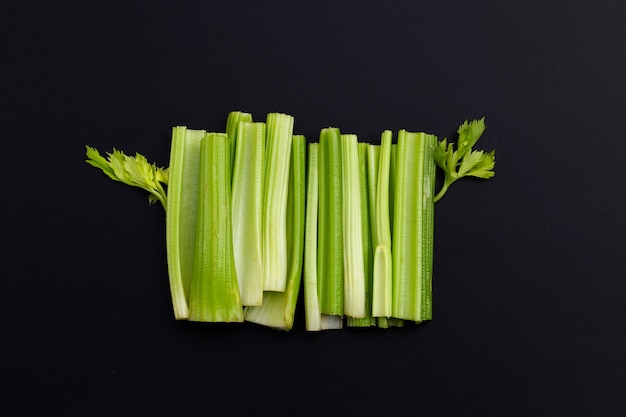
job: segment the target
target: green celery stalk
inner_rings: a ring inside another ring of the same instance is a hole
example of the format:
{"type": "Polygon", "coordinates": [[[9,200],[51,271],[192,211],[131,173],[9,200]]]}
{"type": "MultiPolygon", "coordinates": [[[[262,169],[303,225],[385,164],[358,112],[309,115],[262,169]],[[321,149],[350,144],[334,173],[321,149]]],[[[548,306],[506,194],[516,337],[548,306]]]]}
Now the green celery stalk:
{"type": "Polygon", "coordinates": [[[280,113],[268,113],[266,121],[266,145],[264,182],[263,229],[263,251],[264,291],[285,291],[287,280],[287,235],[286,224],[290,163],[294,120],[292,116],[280,113]]]}
{"type": "Polygon", "coordinates": [[[319,146],[319,203],[318,268],[318,295],[320,299],[320,309],[323,314],[343,316],[344,312],[344,276],[343,253],[342,204],[342,174],[341,135],[338,128],[325,128],[320,131],[319,146]]]}
{"type": "Polygon", "coordinates": [[[432,291],[431,287],[434,205],[435,165],[433,151],[437,142],[435,136],[423,133],[414,133],[401,130],[398,135],[397,163],[395,184],[396,189],[394,209],[393,258],[393,317],[418,322],[430,319],[432,315],[432,291]]]}
{"type": "Polygon", "coordinates": [[[319,182],[318,167],[318,143],[311,143],[309,146],[308,158],[307,191],[305,226],[304,259],[304,291],[305,325],[307,331],[317,331],[321,330],[321,313],[319,299],[317,291],[317,255],[318,225],[319,182]]]}
{"type": "Polygon", "coordinates": [[[361,193],[358,146],[358,137],[353,134],[341,134],[342,185],[342,210],[343,244],[344,284],[344,314],[349,317],[360,318],[366,317],[366,303],[365,272],[363,252],[363,242],[361,193]]]}
{"type": "Polygon", "coordinates": [[[232,232],[230,147],[228,135],[224,133],[206,133],[202,140],[201,145],[196,236],[196,246],[189,304],[189,320],[207,322],[243,322],[243,313],[234,262],[232,232]]]}
{"type": "Polygon", "coordinates": [[[367,155],[369,144],[362,142],[358,144],[360,193],[362,236],[362,243],[364,267],[366,312],[365,317],[361,318],[347,317],[347,325],[351,327],[368,327],[376,324],[376,320],[372,315],[372,296],[373,262],[373,254],[372,237],[369,202],[369,191],[367,161],[367,155]]]}
{"type": "Polygon", "coordinates": [[[319,195],[319,143],[311,143],[309,146],[308,161],[307,188],[305,227],[304,256],[304,289],[305,325],[307,331],[317,331],[333,329],[341,329],[344,323],[341,316],[321,314],[320,303],[318,292],[318,217],[319,195]]]}
{"type": "Polygon", "coordinates": [[[233,248],[236,274],[241,295],[241,303],[245,306],[258,306],[262,304],[264,283],[263,277],[262,250],[262,202],[263,165],[265,134],[265,124],[261,122],[248,122],[240,121],[237,131],[235,162],[233,169],[232,190],[232,214],[233,248]]]}
{"type": "Polygon", "coordinates": [[[285,292],[265,291],[263,295],[263,302],[261,306],[252,306],[245,309],[245,320],[277,329],[289,331],[293,326],[296,306],[302,278],[305,225],[306,174],[306,138],[301,135],[293,135],[291,158],[291,165],[289,177],[289,191],[287,217],[288,231],[287,247],[289,256],[288,275],[285,292]]]}
{"type": "Polygon", "coordinates": [[[234,169],[234,164],[236,155],[236,146],[238,135],[239,122],[253,122],[252,114],[239,111],[232,111],[227,115],[226,128],[226,133],[229,138],[230,149],[231,169],[234,169]]]}
{"type": "Polygon", "coordinates": [[[381,142],[378,175],[378,184],[376,190],[376,228],[378,240],[375,244],[373,279],[373,297],[372,314],[376,317],[390,317],[392,313],[392,258],[392,246],[390,224],[389,183],[392,143],[392,132],[387,130],[381,134],[381,142]]]}
{"type": "Polygon", "coordinates": [[[166,213],[166,241],[168,268],[171,294],[175,319],[187,319],[189,312],[188,303],[193,270],[196,233],[196,218],[198,195],[198,183],[201,141],[206,131],[188,129],[182,126],[172,128],[172,137],[170,157],[166,213]]]}

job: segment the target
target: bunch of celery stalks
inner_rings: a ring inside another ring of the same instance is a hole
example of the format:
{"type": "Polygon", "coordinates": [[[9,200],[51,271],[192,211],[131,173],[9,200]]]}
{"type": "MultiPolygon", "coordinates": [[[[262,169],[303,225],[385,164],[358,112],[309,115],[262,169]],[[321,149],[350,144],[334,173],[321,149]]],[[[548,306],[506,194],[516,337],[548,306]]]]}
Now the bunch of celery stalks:
{"type": "Polygon", "coordinates": [[[112,179],[148,190],[151,202],[160,201],[166,212],[166,239],[169,280],[175,319],[203,322],[251,322],[283,331],[292,329],[301,286],[304,293],[305,326],[308,331],[354,327],[392,327],[432,320],[432,290],[434,206],[452,183],[465,175],[488,179],[494,175],[495,153],[471,150],[485,129],[484,119],[464,122],[459,128],[457,146],[423,132],[398,131],[395,142],[391,130],[383,131],[379,143],[360,142],[355,134],[346,134],[333,127],[321,129],[318,142],[308,143],[303,135],[294,134],[294,116],[281,113],[268,113],[264,122],[254,121],[250,113],[237,111],[229,112],[224,133],[173,127],[169,168],[164,169],[149,163],[140,153],[131,157],[116,149],[105,158],[87,145],[87,163],[103,170],[112,179]],[[435,194],[437,166],[443,171],[444,179],[439,192],[435,194]]]}

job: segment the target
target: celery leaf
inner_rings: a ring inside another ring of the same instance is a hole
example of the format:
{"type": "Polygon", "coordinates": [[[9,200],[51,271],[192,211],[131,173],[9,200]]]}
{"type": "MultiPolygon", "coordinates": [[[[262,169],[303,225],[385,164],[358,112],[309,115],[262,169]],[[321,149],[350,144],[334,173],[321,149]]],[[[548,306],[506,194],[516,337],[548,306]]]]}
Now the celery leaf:
{"type": "Polygon", "coordinates": [[[436,145],[434,151],[434,156],[436,163],[442,170],[444,174],[444,182],[441,189],[435,197],[435,202],[441,199],[448,189],[451,184],[462,177],[469,176],[485,179],[492,178],[495,174],[494,170],[495,162],[495,151],[488,152],[472,150],[472,148],[476,143],[486,129],[484,118],[478,120],[466,121],[460,125],[457,131],[458,135],[456,150],[453,142],[449,142],[446,137],[436,145]]]}
{"type": "Polygon", "coordinates": [[[114,149],[112,153],[108,153],[106,158],[101,155],[96,148],[86,146],[87,163],[95,167],[100,169],[110,178],[128,185],[141,188],[149,192],[149,201],[151,204],[159,201],[165,209],[166,207],[166,192],[164,188],[167,184],[168,180],[168,173],[167,169],[158,167],[154,164],[150,164],[144,156],[138,153],[134,156],[129,156],[118,150],[114,149]]]}

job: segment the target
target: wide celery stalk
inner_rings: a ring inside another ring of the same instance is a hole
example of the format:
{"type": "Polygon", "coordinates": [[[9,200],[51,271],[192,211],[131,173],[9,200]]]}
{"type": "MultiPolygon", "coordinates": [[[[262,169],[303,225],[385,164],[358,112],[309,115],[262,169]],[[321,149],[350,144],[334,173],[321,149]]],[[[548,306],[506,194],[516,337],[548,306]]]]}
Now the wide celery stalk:
{"type": "Polygon", "coordinates": [[[266,147],[264,167],[264,177],[263,190],[264,194],[263,207],[263,253],[264,291],[285,291],[287,283],[287,264],[288,260],[287,247],[287,208],[290,162],[292,147],[293,126],[294,120],[292,116],[280,113],[268,113],[266,120],[266,147]]]}
{"type": "Polygon", "coordinates": [[[285,290],[281,292],[273,291],[264,291],[263,296],[263,301],[261,305],[247,307],[245,311],[245,320],[280,330],[290,330],[293,326],[296,306],[302,279],[305,224],[306,178],[306,138],[301,135],[293,135],[291,158],[291,165],[289,175],[289,187],[286,218],[288,265],[288,272],[285,290]]]}
{"type": "Polygon", "coordinates": [[[319,194],[318,259],[318,292],[320,300],[320,307],[322,314],[344,316],[344,279],[342,210],[342,171],[341,148],[341,135],[338,128],[325,128],[320,131],[319,146],[319,194]]]}
{"type": "Polygon", "coordinates": [[[364,273],[365,299],[365,306],[366,310],[364,318],[347,317],[347,325],[351,327],[368,327],[375,324],[376,320],[372,315],[372,299],[373,257],[372,234],[370,219],[369,191],[367,161],[367,154],[370,144],[361,141],[358,145],[359,175],[359,181],[361,212],[362,246],[363,253],[364,273]]]}
{"type": "Polygon", "coordinates": [[[243,322],[243,313],[234,262],[232,234],[230,145],[228,136],[224,133],[208,133],[203,137],[201,145],[196,233],[196,244],[189,305],[189,320],[209,322],[243,322]]]}
{"type": "Polygon", "coordinates": [[[233,247],[236,272],[241,295],[241,301],[244,306],[260,306],[263,300],[262,227],[262,202],[263,165],[265,132],[265,124],[260,122],[248,122],[240,121],[237,131],[236,149],[233,172],[232,187],[232,209],[233,247]]]}
{"type": "Polygon", "coordinates": [[[193,269],[196,233],[196,219],[198,195],[198,182],[201,140],[206,131],[188,129],[182,125],[172,128],[172,135],[166,209],[166,241],[169,281],[175,319],[186,319],[188,315],[188,303],[193,269]]]}
{"type": "Polygon", "coordinates": [[[344,314],[349,317],[362,318],[366,317],[366,302],[365,271],[363,251],[362,207],[359,164],[358,143],[357,135],[352,134],[341,134],[342,189],[342,212],[343,246],[344,284],[344,314]]]}
{"type": "Polygon", "coordinates": [[[401,130],[398,134],[393,229],[393,317],[418,322],[430,319],[432,315],[432,292],[431,283],[433,250],[435,163],[433,154],[436,138],[432,135],[401,130]]]}

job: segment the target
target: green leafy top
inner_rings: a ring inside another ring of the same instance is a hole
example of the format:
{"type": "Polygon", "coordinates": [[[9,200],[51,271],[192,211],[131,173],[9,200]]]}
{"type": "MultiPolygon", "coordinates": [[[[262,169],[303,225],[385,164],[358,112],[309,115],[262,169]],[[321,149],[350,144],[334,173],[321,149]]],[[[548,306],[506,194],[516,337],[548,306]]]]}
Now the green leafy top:
{"type": "Polygon", "coordinates": [[[119,181],[128,185],[141,188],[149,192],[149,201],[151,204],[157,201],[161,202],[162,206],[166,209],[166,192],[163,186],[168,184],[168,170],[149,163],[145,157],[137,152],[134,157],[126,155],[121,151],[114,149],[112,153],[107,153],[107,158],[101,156],[97,149],[86,145],[87,163],[102,170],[105,174],[115,181],[119,181]]]}
{"type": "Polygon", "coordinates": [[[495,162],[495,150],[487,153],[481,150],[477,151],[472,149],[486,128],[483,118],[479,120],[467,121],[460,125],[457,131],[459,136],[457,143],[457,148],[455,151],[453,142],[448,143],[446,138],[439,142],[434,151],[435,159],[437,164],[443,171],[445,176],[443,186],[439,192],[435,197],[434,202],[438,201],[442,197],[453,182],[465,176],[471,176],[486,179],[493,177],[495,174],[494,170],[495,162]]]}

